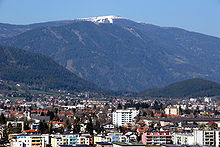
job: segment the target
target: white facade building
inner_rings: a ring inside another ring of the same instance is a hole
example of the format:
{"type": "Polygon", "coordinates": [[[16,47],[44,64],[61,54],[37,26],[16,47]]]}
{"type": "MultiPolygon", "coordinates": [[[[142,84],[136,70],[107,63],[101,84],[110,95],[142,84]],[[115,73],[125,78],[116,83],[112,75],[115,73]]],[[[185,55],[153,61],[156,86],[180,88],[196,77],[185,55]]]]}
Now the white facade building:
{"type": "Polygon", "coordinates": [[[203,146],[203,145],[207,146],[211,146],[220,147],[220,130],[195,130],[191,133],[176,133],[172,134],[172,139],[174,144],[179,145],[177,144],[186,145],[198,145],[203,146]]]}
{"type": "Polygon", "coordinates": [[[194,145],[194,137],[192,133],[178,132],[179,133],[174,133],[172,134],[172,138],[173,144],[180,145],[194,145]]]}
{"type": "Polygon", "coordinates": [[[10,146],[13,147],[22,147],[26,146],[24,147],[40,146],[44,147],[45,146],[49,144],[49,135],[47,134],[43,135],[16,135],[13,137],[14,138],[10,140],[10,146]]]}
{"type": "Polygon", "coordinates": [[[132,121],[136,115],[137,116],[139,113],[139,111],[133,108],[128,108],[130,109],[122,110],[117,110],[114,112],[113,113],[113,124],[117,126],[122,126],[128,123],[132,123],[132,121]]]}
{"type": "Polygon", "coordinates": [[[170,115],[179,115],[180,114],[179,111],[179,105],[177,106],[169,107],[165,108],[165,114],[170,115]]]}
{"type": "Polygon", "coordinates": [[[202,145],[214,146],[219,147],[220,145],[220,131],[218,130],[212,130],[208,131],[204,130],[196,130],[192,133],[194,134],[194,138],[195,144],[202,145]]]}

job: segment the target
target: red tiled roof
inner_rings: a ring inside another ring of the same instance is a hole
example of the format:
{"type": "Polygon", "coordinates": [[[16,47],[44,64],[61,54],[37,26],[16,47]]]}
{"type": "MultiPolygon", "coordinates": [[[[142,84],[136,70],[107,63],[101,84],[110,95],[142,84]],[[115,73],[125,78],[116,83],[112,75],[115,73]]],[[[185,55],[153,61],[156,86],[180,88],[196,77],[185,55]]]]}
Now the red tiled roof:
{"type": "Polygon", "coordinates": [[[181,117],[181,115],[165,115],[168,117],[181,117]]]}
{"type": "Polygon", "coordinates": [[[19,111],[9,111],[10,114],[23,114],[23,112],[19,111]]]}
{"type": "Polygon", "coordinates": [[[97,111],[93,110],[89,110],[91,111],[88,110],[83,112],[86,113],[97,113],[97,111]]]}
{"type": "Polygon", "coordinates": [[[155,117],[161,117],[163,115],[161,114],[154,114],[155,117]]]}
{"type": "Polygon", "coordinates": [[[35,133],[39,131],[35,130],[24,130],[25,132],[30,133],[35,133]]]}
{"type": "Polygon", "coordinates": [[[53,121],[49,123],[56,124],[64,124],[64,122],[54,121],[53,121]]]}
{"type": "Polygon", "coordinates": [[[144,132],[148,129],[145,127],[140,127],[136,130],[138,130],[138,132],[144,132]]]}
{"type": "Polygon", "coordinates": [[[48,110],[32,110],[31,113],[46,113],[44,114],[48,113],[48,110]]]}
{"type": "Polygon", "coordinates": [[[211,121],[211,122],[206,123],[209,125],[216,124],[215,122],[211,121]]]}
{"type": "Polygon", "coordinates": [[[72,111],[60,111],[59,114],[72,115],[75,113],[72,111]]]}

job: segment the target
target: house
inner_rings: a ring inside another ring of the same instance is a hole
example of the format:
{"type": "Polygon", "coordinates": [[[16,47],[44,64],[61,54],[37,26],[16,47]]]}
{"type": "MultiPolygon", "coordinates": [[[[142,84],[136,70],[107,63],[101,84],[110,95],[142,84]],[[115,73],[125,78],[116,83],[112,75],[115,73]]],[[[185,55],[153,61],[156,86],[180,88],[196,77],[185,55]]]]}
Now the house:
{"type": "Polygon", "coordinates": [[[24,131],[24,121],[7,121],[7,124],[5,125],[9,126],[9,124],[13,126],[11,127],[16,127],[21,129],[21,131],[24,131]]]}
{"type": "Polygon", "coordinates": [[[40,123],[36,123],[35,122],[31,123],[31,129],[34,130],[38,130],[39,128],[40,123]]]}
{"type": "Polygon", "coordinates": [[[168,115],[179,115],[180,114],[179,109],[180,108],[176,106],[173,106],[165,108],[165,114],[168,115]]]}
{"type": "Polygon", "coordinates": [[[56,121],[48,122],[53,125],[51,126],[54,128],[63,128],[64,126],[64,122],[56,121]]]}
{"type": "Polygon", "coordinates": [[[102,128],[107,129],[114,129],[115,127],[113,124],[109,123],[102,126],[104,127],[102,128]]]}

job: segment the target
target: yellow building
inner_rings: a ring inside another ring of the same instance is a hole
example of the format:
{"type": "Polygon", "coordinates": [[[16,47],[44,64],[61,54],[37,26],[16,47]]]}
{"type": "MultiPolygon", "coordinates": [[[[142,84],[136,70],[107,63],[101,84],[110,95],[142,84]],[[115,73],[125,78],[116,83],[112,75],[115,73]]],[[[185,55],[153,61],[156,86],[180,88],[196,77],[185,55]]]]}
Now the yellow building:
{"type": "Polygon", "coordinates": [[[32,137],[31,142],[31,147],[43,147],[44,143],[44,140],[40,137],[32,137]]]}
{"type": "Polygon", "coordinates": [[[25,135],[11,134],[10,136],[9,134],[10,147],[20,146],[31,147],[44,147],[49,144],[50,144],[49,141],[49,134],[37,135],[25,135]]]}

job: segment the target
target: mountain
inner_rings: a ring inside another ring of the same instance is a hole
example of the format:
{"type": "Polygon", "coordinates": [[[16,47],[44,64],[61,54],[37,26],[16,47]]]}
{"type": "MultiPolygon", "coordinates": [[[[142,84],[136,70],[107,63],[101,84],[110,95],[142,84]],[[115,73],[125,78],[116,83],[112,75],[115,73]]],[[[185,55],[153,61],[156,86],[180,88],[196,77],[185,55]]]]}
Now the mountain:
{"type": "Polygon", "coordinates": [[[144,96],[159,97],[170,97],[174,98],[189,97],[200,97],[211,96],[215,96],[220,95],[220,84],[215,82],[210,81],[196,78],[197,79],[190,79],[175,83],[174,83],[162,88],[149,89],[142,92],[141,93],[140,95],[144,96]]]}
{"type": "Polygon", "coordinates": [[[74,92],[83,92],[87,91],[94,92],[104,92],[97,86],[78,77],[74,74],[52,60],[48,57],[39,54],[33,53],[16,48],[10,47],[0,47],[1,56],[0,57],[0,75],[1,85],[0,83],[1,90],[4,89],[6,90],[11,88],[11,84],[5,84],[4,80],[5,81],[17,83],[20,85],[25,84],[34,88],[44,90],[51,90],[49,89],[58,90],[68,90],[74,92]]]}
{"type": "Polygon", "coordinates": [[[121,20],[126,19],[120,16],[100,16],[98,17],[85,18],[81,18],[74,21],[88,21],[99,24],[102,23],[111,23],[111,24],[115,23],[116,20],[121,20]]]}
{"type": "Polygon", "coordinates": [[[192,78],[201,78],[220,82],[220,39],[218,38],[177,28],[162,27],[144,23],[138,23],[131,20],[115,16],[100,17],[79,19],[67,24],[63,25],[39,27],[25,32],[5,40],[1,41],[1,45],[13,46],[34,52],[43,54],[50,57],[66,68],[82,78],[93,82],[103,88],[117,90],[138,91],[142,91],[148,88],[152,88],[164,86],[174,82],[192,78]]]}
{"type": "Polygon", "coordinates": [[[64,21],[65,20],[61,21],[54,21],[42,23],[38,23],[26,25],[17,25],[2,23],[0,23],[0,40],[1,40],[15,36],[20,34],[26,31],[41,27],[57,26],[64,25],[70,23],[74,22],[72,21],[74,20],[68,20],[64,21]]]}

